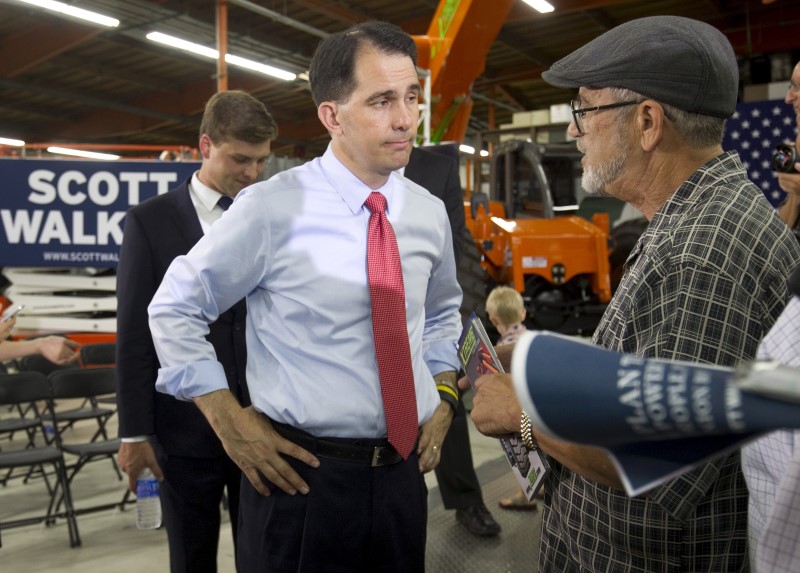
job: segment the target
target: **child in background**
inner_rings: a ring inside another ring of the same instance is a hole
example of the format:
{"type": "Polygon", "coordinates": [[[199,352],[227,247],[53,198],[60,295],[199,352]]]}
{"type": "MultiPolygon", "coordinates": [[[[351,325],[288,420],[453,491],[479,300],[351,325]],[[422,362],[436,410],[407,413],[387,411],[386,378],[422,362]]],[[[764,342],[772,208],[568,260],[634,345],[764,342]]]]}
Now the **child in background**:
{"type": "MultiPolygon", "coordinates": [[[[486,309],[488,317],[501,336],[495,345],[499,346],[514,343],[527,329],[524,323],[526,312],[521,294],[512,288],[504,286],[498,286],[491,291],[486,301],[486,309]]],[[[533,501],[528,501],[522,489],[512,497],[499,500],[499,506],[504,509],[525,510],[537,510],[537,503],[533,501]]]]}
{"type": "Polygon", "coordinates": [[[501,336],[495,345],[499,346],[514,343],[527,329],[524,324],[526,312],[521,294],[512,288],[504,286],[498,286],[491,291],[486,301],[486,309],[489,319],[501,336]]]}

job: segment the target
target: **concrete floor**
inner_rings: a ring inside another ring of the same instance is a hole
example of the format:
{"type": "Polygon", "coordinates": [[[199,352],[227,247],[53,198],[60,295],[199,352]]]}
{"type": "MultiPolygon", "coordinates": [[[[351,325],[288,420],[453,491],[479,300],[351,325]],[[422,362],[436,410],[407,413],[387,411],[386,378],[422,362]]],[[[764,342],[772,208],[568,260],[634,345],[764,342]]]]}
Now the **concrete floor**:
{"type": "MultiPolygon", "coordinates": [[[[79,516],[78,521],[82,543],[81,547],[70,550],[66,525],[63,521],[50,528],[38,524],[1,531],[0,573],[26,572],[95,573],[113,571],[117,573],[168,572],[168,553],[165,530],[140,531],[135,528],[135,508],[131,505],[124,511],[113,509],[79,516]]],[[[470,423],[472,452],[487,506],[504,528],[501,536],[491,539],[477,539],[455,522],[454,512],[442,509],[435,476],[432,471],[426,476],[430,497],[427,569],[429,573],[516,571],[535,572],[541,521],[541,512],[509,512],[497,508],[497,499],[514,494],[517,486],[497,441],[480,435],[470,423]]],[[[125,482],[118,481],[110,462],[104,460],[91,463],[80,472],[72,485],[76,508],[119,501],[125,492],[125,482]]],[[[6,487],[0,488],[0,522],[46,505],[48,496],[40,479],[24,484],[21,479],[12,479],[6,487]]],[[[219,573],[234,573],[233,549],[229,522],[222,525],[218,558],[219,573]]],[[[2,440],[0,447],[7,449],[14,445],[2,440]]],[[[79,437],[88,428],[78,428],[74,433],[79,437]]],[[[115,418],[110,431],[116,434],[115,418]]]]}

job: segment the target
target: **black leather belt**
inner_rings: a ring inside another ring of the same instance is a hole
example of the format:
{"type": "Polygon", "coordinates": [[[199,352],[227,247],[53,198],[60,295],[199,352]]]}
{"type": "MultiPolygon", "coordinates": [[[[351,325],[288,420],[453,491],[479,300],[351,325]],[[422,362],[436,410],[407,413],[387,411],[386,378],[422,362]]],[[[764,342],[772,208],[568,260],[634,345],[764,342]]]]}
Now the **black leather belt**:
{"type": "Polygon", "coordinates": [[[368,464],[373,467],[377,467],[395,464],[403,461],[402,456],[385,440],[349,440],[335,441],[318,438],[287,425],[270,420],[276,432],[285,438],[297,444],[315,455],[343,461],[368,464]],[[361,445],[354,443],[360,441],[367,442],[369,445],[361,445]]]}

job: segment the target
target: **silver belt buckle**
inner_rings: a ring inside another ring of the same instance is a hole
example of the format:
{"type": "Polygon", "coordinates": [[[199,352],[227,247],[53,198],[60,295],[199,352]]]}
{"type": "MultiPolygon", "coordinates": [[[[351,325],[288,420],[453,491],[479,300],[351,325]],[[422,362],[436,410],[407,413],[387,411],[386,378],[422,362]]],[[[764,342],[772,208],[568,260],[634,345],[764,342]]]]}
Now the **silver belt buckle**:
{"type": "Polygon", "coordinates": [[[371,467],[380,467],[391,463],[391,456],[386,456],[384,452],[390,448],[378,446],[373,448],[373,452],[371,464],[371,467]]]}

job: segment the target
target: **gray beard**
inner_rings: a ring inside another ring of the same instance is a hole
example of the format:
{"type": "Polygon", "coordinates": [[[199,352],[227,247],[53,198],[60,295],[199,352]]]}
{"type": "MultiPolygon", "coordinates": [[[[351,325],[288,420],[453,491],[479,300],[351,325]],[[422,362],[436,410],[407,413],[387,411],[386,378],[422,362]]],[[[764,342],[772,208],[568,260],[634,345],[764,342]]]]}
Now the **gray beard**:
{"type": "MultiPolygon", "coordinates": [[[[612,182],[620,176],[628,159],[628,150],[624,145],[619,132],[615,132],[609,145],[620,150],[617,156],[613,159],[607,162],[597,166],[591,166],[584,169],[581,182],[585,192],[589,194],[605,194],[604,190],[606,185],[612,182]]],[[[577,146],[579,151],[585,154],[585,150],[579,140],[577,146]]]]}
{"type": "Polygon", "coordinates": [[[582,185],[584,190],[590,194],[599,194],[604,193],[605,186],[618,178],[622,171],[627,160],[627,153],[622,153],[613,160],[600,165],[586,168],[583,173],[582,178],[582,185]]]}

